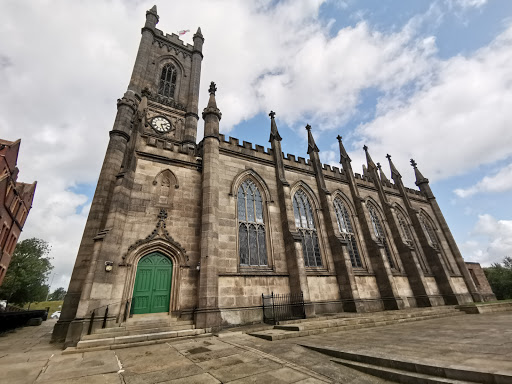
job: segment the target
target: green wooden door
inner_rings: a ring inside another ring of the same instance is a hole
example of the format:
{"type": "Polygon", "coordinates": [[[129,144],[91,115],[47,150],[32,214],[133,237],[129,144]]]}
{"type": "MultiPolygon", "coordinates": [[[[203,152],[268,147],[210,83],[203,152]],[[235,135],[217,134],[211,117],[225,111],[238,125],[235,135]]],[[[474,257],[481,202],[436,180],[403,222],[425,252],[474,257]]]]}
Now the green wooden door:
{"type": "Polygon", "coordinates": [[[169,307],[172,271],[172,260],[157,252],[146,255],[138,263],[133,295],[132,310],[134,314],[169,312],[169,307]]]}

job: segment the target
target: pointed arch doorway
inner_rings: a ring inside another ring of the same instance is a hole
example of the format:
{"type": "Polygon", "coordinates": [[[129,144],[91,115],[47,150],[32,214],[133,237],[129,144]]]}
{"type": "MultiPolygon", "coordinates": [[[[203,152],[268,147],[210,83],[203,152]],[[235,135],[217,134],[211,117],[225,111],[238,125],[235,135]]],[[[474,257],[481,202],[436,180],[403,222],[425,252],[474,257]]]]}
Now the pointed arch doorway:
{"type": "Polygon", "coordinates": [[[153,252],[141,258],[138,263],[132,299],[132,307],[133,314],[140,314],[169,312],[170,299],[173,263],[169,258],[158,252],[153,252]]]}

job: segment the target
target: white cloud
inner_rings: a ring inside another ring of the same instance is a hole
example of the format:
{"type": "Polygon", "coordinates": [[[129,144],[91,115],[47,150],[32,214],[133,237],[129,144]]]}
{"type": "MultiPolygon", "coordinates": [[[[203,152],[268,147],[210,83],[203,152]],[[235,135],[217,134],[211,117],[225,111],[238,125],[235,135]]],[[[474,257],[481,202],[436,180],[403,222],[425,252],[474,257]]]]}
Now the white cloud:
{"type": "Polygon", "coordinates": [[[462,250],[465,260],[479,262],[487,266],[493,263],[502,261],[507,256],[512,256],[512,220],[498,220],[488,214],[480,215],[478,220],[470,235],[473,238],[462,245],[462,250]]]}
{"type": "Polygon", "coordinates": [[[462,198],[468,197],[478,193],[483,193],[487,192],[496,193],[506,192],[507,191],[512,190],[512,164],[510,164],[502,168],[497,173],[492,176],[486,176],[474,185],[465,189],[457,189],[453,192],[458,196],[462,198]]]}
{"type": "MultiPolygon", "coordinates": [[[[459,57],[444,61],[436,59],[435,37],[417,35],[421,24],[441,15],[433,6],[428,17],[413,17],[405,28],[383,33],[363,21],[329,35],[331,24],[319,19],[320,0],[242,2],[233,0],[191,1],[159,3],[160,22],[158,28],[169,33],[201,26],[205,39],[199,109],[206,105],[208,83],[213,80],[218,84],[217,101],[223,115],[221,130],[226,133],[235,125],[263,111],[276,110],[279,119],[300,127],[302,136],[306,117],[314,127],[317,140],[323,131],[337,127],[357,115],[364,89],[375,89],[382,93],[375,121],[362,127],[357,142],[366,140],[376,161],[387,152],[408,154],[406,148],[432,166],[421,167],[427,177],[447,177],[481,161],[490,162],[511,153],[505,144],[511,137],[505,128],[510,116],[512,74],[508,71],[511,55],[512,32],[507,31],[490,46],[467,58],[459,57]]],[[[62,285],[71,272],[82,233],[89,204],[81,194],[73,192],[76,186],[96,182],[116,111],[115,102],[126,89],[139,43],[145,12],[154,2],[90,0],[86,2],[55,0],[44,2],[22,1],[2,3],[0,11],[0,36],[9,36],[0,40],[0,137],[10,139],[23,138],[19,159],[20,181],[39,180],[35,200],[23,236],[36,236],[51,241],[58,276],[53,285],[62,285]]],[[[324,162],[335,162],[338,156],[336,142],[334,148],[320,153],[324,162]]],[[[360,162],[359,154],[351,154],[355,165],[360,162]]],[[[183,38],[190,44],[192,33],[183,38]]],[[[203,126],[199,122],[199,138],[203,126]]]]}
{"type": "Polygon", "coordinates": [[[431,179],[437,180],[464,173],[478,165],[492,163],[512,155],[512,131],[509,126],[512,116],[512,110],[508,107],[512,101],[512,73],[509,68],[512,57],[512,27],[509,27],[489,45],[466,57],[458,56],[445,60],[433,59],[430,63],[431,70],[425,73],[425,81],[412,93],[400,92],[384,97],[380,100],[376,119],[358,128],[362,141],[366,141],[374,153],[383,156],[387,152],[399,155],[394,158],[396,165],[408,163],[408,157],[415,157],[423,174],[431,179]]]}
{"type": "Polygon", "coordinates": [[[451,7],[456,6],[460,7],[464,9],[473,8],[479,8],[485,5],[488,1],[489,0],[448,0],[447,2],[451,7]]]}

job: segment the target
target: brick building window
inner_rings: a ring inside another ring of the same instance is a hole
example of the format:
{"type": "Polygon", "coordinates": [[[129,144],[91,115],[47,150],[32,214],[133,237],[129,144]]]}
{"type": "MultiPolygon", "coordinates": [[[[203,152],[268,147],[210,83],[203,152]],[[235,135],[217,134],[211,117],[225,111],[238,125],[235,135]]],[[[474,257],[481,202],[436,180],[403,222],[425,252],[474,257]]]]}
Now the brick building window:
{"type": "Polygon", "coordinates": [[[177,71],[175,66],[171,64],[167,64],[163,67],[159,83],[158,94],[170,98],[174,98],[175,91],[177,78],[177,71]]]}
{"type": "Polygon", "coordinates": [[[293,200],[293,205],[296,227],[302,238],[302,243],[304,262],[306,267],[322,267],[322,263],[319,246],[318,238],[313,215],[310,203],[306,195],[302,190],[298,190],[295,194],[293,200]]]}
{"type": "Polygon", "coordinates": [[[374,206],[368,203],[368,209],[370,216],[372,226],[376,237],[379,243],[380,243],[384,246],[384,250],[391,269],[396,269],[396,265],[390,251],[385,232],[381,224],[381,222],[374,206]]]}
{"type": "Polygon", "coordinates": [[[252,180],[245,180],[238,189],[237,199],[238,219],[240,265],[245,266],[267,266],[268,264],[265,236],[265,230],[263,210],[263,202],[260,192],[252,180]]]}
{"type": "Polygon", "coordinates": [[[351,222],[349,213],[346,207],[340,198],[334,198],[334,206],[339,230],[344,239],[348,240],[347,247],[351,262],[353,268],[363,268],[362,261],[358,250],[357,243],[353,227],[351,222]]]}

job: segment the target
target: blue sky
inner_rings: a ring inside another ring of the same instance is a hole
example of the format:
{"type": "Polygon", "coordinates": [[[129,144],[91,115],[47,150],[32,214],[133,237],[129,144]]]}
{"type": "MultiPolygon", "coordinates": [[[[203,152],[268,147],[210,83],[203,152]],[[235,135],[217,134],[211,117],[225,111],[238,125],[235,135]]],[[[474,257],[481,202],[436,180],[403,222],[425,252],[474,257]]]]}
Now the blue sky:
{"type": "MultiPolygon", "coordinates": [[[[185,2],[157,2],[160,21],[157,27],[168,33],[201,27],[205,39],[199,110],[206,106],[209,81],[217,82],[217,103],[223,114],[221,133],[268,147],[270,109],[275,110],[284,152],[307,158],[306,123],[312,126],[322,161],[339,167],[336,135],[342,135],[356,173],[364,162],[363,144],[367,144],[374,160],[387,169],[386,153],[390,153],[409,187],[414,187],[413,172],[408,160],[413,156],[428,179],[465,259],[488,265],[512,254],[512,210],[509,198],[512,187],[512,107],[512,1],[502,0],[434,0],[430,1],[354,0],[296,0],[280,1],[192,0],[185,2]]],[[[21,181],[38,181],[37,194],[22,237],[36,236],[51,242],[55,268],[54,288],[68,283],[116,111],[115,102],[125,91],[134,61],[146,10],[153,6],[153,1],[92,0],[87,2],[61,0],[37,1],[5,1],[0,4],[0,34],[11,38],[0,40],[0,138],[22,140],[18,163],[21,181]]],[[[202,124],[200,120],[198,138],[202,137],[202,124]]],[[[182,38],[190,44],[191,33],[182,38]]]]}

